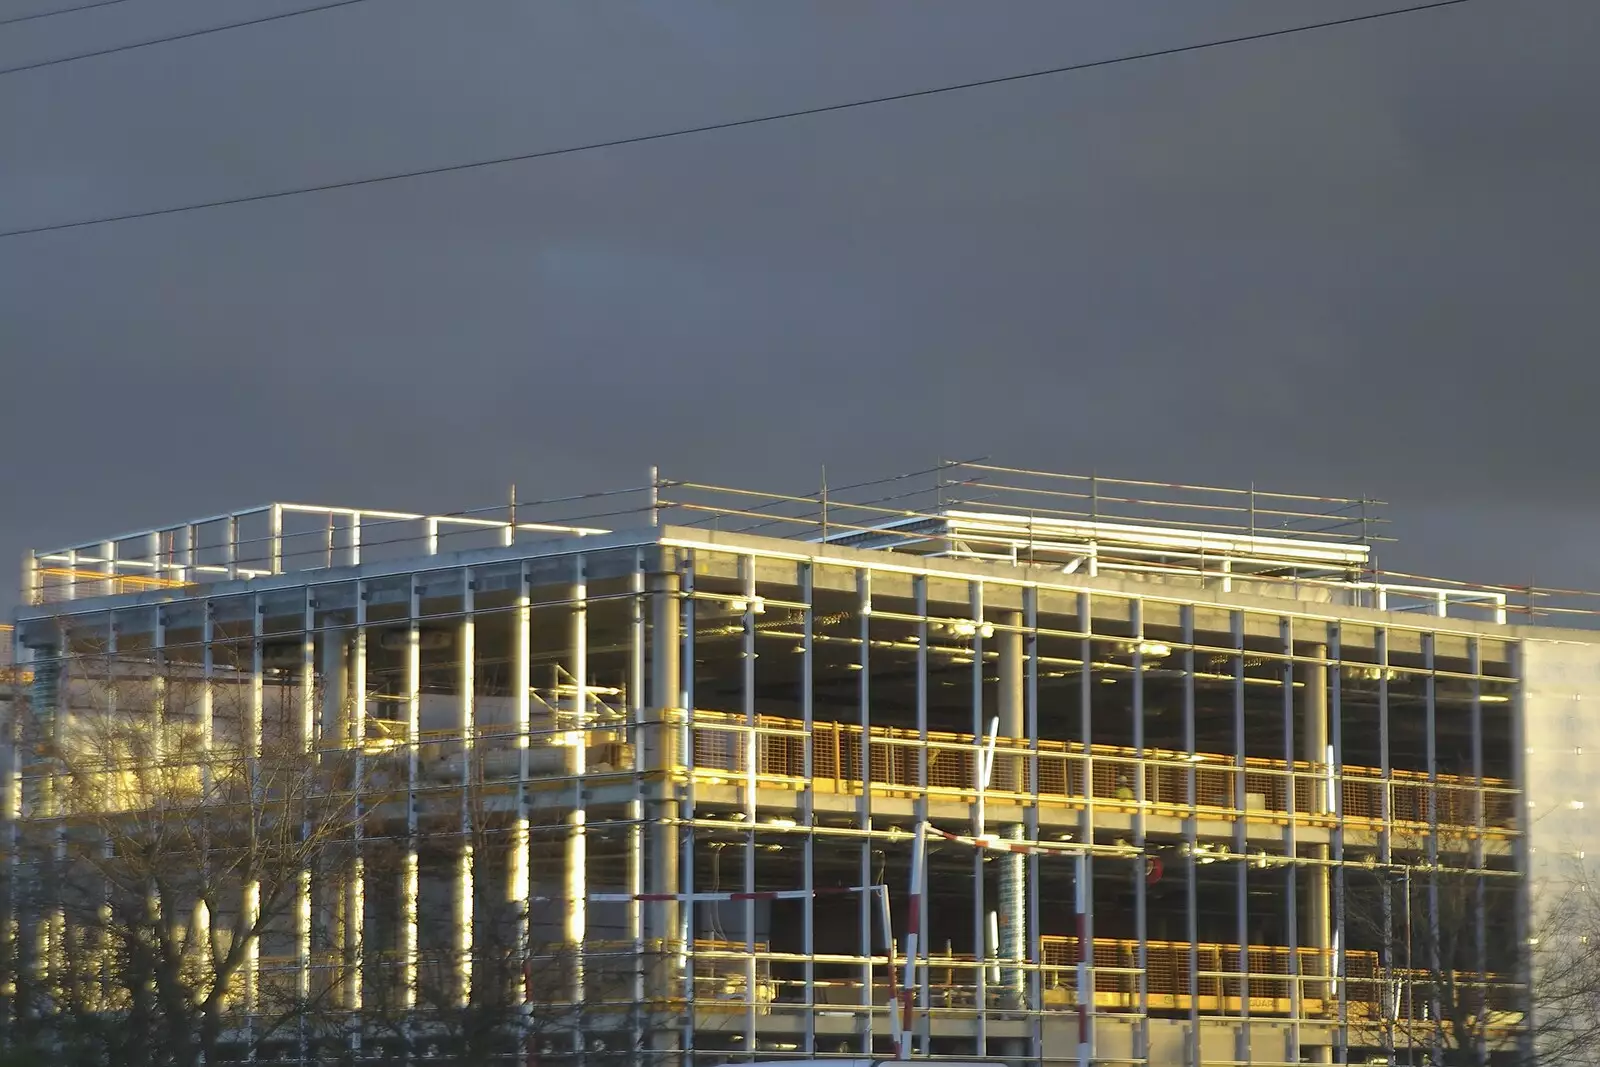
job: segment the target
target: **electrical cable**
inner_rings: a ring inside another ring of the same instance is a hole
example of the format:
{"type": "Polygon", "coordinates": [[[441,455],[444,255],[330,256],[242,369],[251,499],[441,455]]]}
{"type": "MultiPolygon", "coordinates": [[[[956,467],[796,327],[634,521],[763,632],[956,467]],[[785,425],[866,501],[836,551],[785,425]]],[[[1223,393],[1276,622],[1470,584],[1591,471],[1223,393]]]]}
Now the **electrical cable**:
{"type": "MultiPolygon", "coordinates": [[[[550,158],[752,126],[1029,80],[1308,32],[1464,4],[1470,0],[1435,0],[1429,3],[1315,23],[1038,70],[770,114],[459,163],[436,166],[187,204],[0,231],[0,239],[239,205],[550,158]]],[[[365,0],[340,0],[323,8],[343,6],[365,0]]]]}
{"type": "MultiPolygon", "coordinates": [[[[125,52],[161,44],[186,40],[241,28],[245,28],[365,2],[368,0],[333,0],[325,3],[247,20],[79,53],[34,62],[0,69],[0,75],[14,74],[102,56],[125,52]]],[[[49,14],[63,14],[67,12],[63,11],[49,14]]]]}
{"type": "Polygon", "coordinates": [[[76,12],[111,6],[127,2],[127,0],[95,0],[95,2],[82,4],[77,6],[13,17],[0,20],[0,26],[36,20],[44,19],[76,12]]]}

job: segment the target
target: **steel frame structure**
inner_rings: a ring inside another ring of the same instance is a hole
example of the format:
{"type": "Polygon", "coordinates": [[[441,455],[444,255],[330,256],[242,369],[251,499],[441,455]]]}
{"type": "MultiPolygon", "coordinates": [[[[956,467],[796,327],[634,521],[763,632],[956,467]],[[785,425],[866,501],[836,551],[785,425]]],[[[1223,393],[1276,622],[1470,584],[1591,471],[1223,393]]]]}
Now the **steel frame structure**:
{"type": "MultiPolygon", "coordinates": [[[[1279,1064],[1344,1061],[1353,1049],[1394,1051],[1397,1006],[1385,991],[1404,975],[1387,910],[1381,939],[1352,920],[1347,904],[1361,878],[1464,872],[1527,896],[1526,777],[1518,752],[1521,632],[1505,625],[1504,593],[1387,585],[1370,576],[1368,542],[1318,524],[1309,538],[1280,526],[1313,518],[1309,496],[1277,509],[1248,493],[1248,530],[1140,525],[1103,513],[1119,500],[1093,479],[1087,518],[950,507],[843,522],[839,499],[781,497],[717,512],[763,528],[733,533],[704,529],[698,486],[654,479],[633,531],[504,517],[446,516],[277,505],[29,556],[14,656],[33,681],[8,724],[5,814],[9,877],[22,878],[19,834],[59,816],[36,799],[58,769],[20,744],[25,717],[67,745],[80,681],[106,660],[196,671],[206,697],[169,714],[192,717],[208,746],[226,743],[217,710],[230,686],[255,713],[275,697],[294,707],[298,742],[309,752],[349,759],[366,788],[349,867],[308,876],[283,924],[289,956],[255,950],[245,976],[244,1022],[275,968],[309,991],[321,965],[311,932],[331,899],[340,955],[386,952],[405,1008],[414,1008],[425,955],[441,951],[468,997],[486,895],[515,905],[518,951],[571,953],[564,988],[539,1010],[570,1013],[572,1044],[541,1055],[592,1056],[597,1035],[644,1063],[705,1062],[762,1055],[959,1056],[1038,1062],[1279,1064]],[[908,886],[884,916],[868,892],[838,904],[838,887],[908,886]],[[372,530],[418,526],[422,540],[374,554],[372,530]],[[773,514],[799,500],[827,500],[825,518],[773,514]],[[913,864],[926,825],[949,847],[913,864]],[[624,982],[610,983],[616,958],[643,961],[624,982]],[[1087,547],[1094,564],[1071,569],[1060,553],[1087,547]],[[1426,615],[1392,610],[1402,593],[1427,605],[1426,615]],[[504,870],[485,859],[487,833],[505,854],[504,870]],[[398,847],[395,871],[363,861],[398,847]],[[452,530],[482,540],[452,548],[439,542],[452,530]],[[265,542],[240,533],[263,518],[265,542]]],[[[1527,976],[1498,973],[1488,927],[1506,916],[1480,913],[1477,973],[1513,1035],[1527,976]]],[[[338,1002],[353,1047],[370,1042],[371,979],[345,980],[338,1002]]]]}

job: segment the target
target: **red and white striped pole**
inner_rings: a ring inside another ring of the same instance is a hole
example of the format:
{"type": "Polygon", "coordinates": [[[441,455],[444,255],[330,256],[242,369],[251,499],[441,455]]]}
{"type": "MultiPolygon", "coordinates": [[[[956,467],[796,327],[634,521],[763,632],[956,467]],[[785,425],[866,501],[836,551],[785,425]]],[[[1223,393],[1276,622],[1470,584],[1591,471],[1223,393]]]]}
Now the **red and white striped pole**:
{"type": "MultiPolygon", "coordinates": [[[[1078,1060],[1080,1067],[1089,1067],[1091,1046],[1090,1005],[1093,994],[1088,953],[1088,916],[1090,907],[1088,869],[1088,853],[1083,846],[1066,843],[1020,842],[985,833],[971,836],[952,833],[924,823],[918,834],[919,845],[927,831],[945,840],[976,848],[1002,852],[1048,855],[1072,855],[1075,860],[1074,906],[1076,935],[1073,960],[1076,973],[1076,1003],[1078,1026],[1078,1060]]],[[[914,852],[913,871],[918,870],[920,861],[914,852]]],[[[913,897],[913,908],[921,902],[913,897]]],[[[909,1001],[906,1020],[909,1027],[909,1001]]],[[[914,885],[920,884],[914,874],[914,885]]],[[[913,917],[912,928],[917,928],[913,917]]]]}
{"type": "Polygon", "coordinates": [[[905,973],[900,991],[901,1003],[901,1015],[895,1038],[895,1054],[897,1060],[908,1059],[912,1053],[913,1033],[913,1005],[918,992],[915,969],[918,955],[921,922],[926,851],[926,823],[918,823],[913,832],[913,845],[908,902],[905,973]]]}
{"type": "Polygon", "coordinates": [[[1078,1027],[1078,1062],[1081,1067],[1089,1067],[1090,1053],[1090,1041],[1088,1005],[1093,994],[1089,972],[1088,956],[1085,950],[1087,945],[1089,900],[1088,895],[1088,855],[1080,852],[1075,861],[1074,879],[1075,925],[1076,1000],[1078,1027]]]}
{"type": "Polygon", "coordinates": [[[888,978],[888,998],[890,1027],[895,1060],[905,1059],[903,1037],[898,1017],[902,1006],[895,973],[895,944],[893,936],[888,888],[884,885],[873,886],[879,909],[881,927],[884,936],[888,978]]]}

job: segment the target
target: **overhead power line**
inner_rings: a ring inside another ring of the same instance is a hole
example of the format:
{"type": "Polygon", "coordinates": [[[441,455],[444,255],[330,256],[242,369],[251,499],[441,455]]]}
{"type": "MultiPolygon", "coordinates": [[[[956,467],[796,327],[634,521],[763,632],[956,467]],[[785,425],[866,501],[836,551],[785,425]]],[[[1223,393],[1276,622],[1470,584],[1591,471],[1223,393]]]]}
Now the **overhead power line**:
{"type": "Polygon", "coordinates": [[[95,0],[95,2],[87,3],[65,8],[25,15],[12,17],[0,20],[0,26],[29,21],[49,18],[70,13],[111,6],[127,2],[127,0],[95,0]]]}
{"type": "MultiPolygon", "coordinates": [[[[0,69],[1,76],[44,68],[91,58],[120,53],[157,45],[185,40],[263,24],[364,2],[367,0],[333,0],[329,2],[281,13],[99,49],[87,52],[73,54],[0,69]]],[[[63,11],[50,14],[65,14],[63,11]]]]}
{"type": "Polygon", "coordinates": [[[770,114],[530,152],[271,191],[167,207],[0,231],[0,239],[265,201],[517,163],[759,125],[870,106],[953,93],[1286,36],[1463,4],[1470,0],[1434,0],[1429,3],[1285,28],[1050,68],[770,114]]]}

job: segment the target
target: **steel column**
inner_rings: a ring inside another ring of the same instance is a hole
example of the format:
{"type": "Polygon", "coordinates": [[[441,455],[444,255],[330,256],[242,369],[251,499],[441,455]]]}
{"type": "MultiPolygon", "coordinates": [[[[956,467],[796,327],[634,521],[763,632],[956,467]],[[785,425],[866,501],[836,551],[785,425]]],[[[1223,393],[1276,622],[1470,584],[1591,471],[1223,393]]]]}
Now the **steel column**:
{"type": "MultiPolygon", "coordinates": [[[[1022,965],[1028,960],[1027,914],[1027,857],[1019,852],[998,856],[999,955],[1002,961],[1000,988],[1007,1007],[1021,1010],[1027,1003],[1027,973],[1022,965]]],[[[1028,736],[1025,719],[1024,666],[1024,646],[1021,612],[1005,611],[997,615],[995,632],[999,659],[999,681],[998,702],[999,734],[1013,751],[1025,743],[1028,736]]],[[[1026,788],[1024,756],[1007,754],[996,759],[994,786],[1005,793],[1018,794],[1026,788]]],[[[1011,840],[1023,841],[1026,828],[1019,823],[1004,826],[1000,833],[1011,840]]]]}

